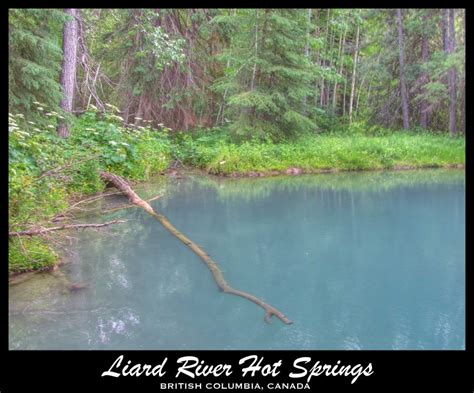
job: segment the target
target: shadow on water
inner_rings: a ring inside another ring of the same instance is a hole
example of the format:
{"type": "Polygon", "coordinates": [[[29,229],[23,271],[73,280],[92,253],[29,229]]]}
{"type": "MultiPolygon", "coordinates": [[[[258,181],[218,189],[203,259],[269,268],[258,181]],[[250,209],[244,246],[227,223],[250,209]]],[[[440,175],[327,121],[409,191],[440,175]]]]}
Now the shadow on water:
{"type": "MultiPolygon", "coordinates": [[[[10,319],[9,342],[11,349],[464,349],[465,304],[465,221],[464,170],[426,170],[417,171],[326,174],[256,179],[225,179],[191,174],[180,180],[157,180],[135,187],[144,200],[162,194],[161,198],[152,202],[155,209],[164,213],[177,228],[203,247],[220,265],[230,285],[259,296],[287,314],[295,323],[288,327],[276,320],[270,325],[264,323],[262,310],[247,301],[220,293],[206,267],[199,259],[142,210],[133,208],[115,211],[102,217],[87,216],[84,221],[127,219],[127,223],[96,232],[81,232],[74,246],[74,254],[62,270],[72,281],[88,283],[87,289],[66,292],[53,275],[39,274],[21,284],[9,286],[10,319]]],[[[98,202],[96,207],[109,209],[124,203],[123,197],[117,196],[98,202]]]]}

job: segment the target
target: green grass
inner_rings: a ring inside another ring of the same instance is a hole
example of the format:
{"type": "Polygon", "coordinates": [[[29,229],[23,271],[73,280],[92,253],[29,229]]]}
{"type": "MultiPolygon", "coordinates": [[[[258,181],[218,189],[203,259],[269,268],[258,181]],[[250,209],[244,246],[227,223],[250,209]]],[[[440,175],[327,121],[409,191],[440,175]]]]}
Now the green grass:
{"type": "MultiPolygon", "coordinates": [[[[51,219],[66,208],[71,199],[75,199],[102,191],[105,187],[98,174],[100,170],[107,170],[131,180],[147,180],[153,175],[164,171],[176,157],[189,166],[219,175],[284,172],[287,168],[300,168],[305,172],[315,172],[323,170],[356,170],[389,169],[403,167],[419,168],[428,167],[445,167],[465,163],[465,138],[452,138],[448,135],[419,132],[406,132],[386,131],[370,136],[356,130],[344,130],[338,133],[314,135],[286,142],[275,143],[257,139],[238,143],[232,140],[228,130],[222,129],[201,130],[195,133],[179,133],[171,135],[166,127],[157,130],[150,127],[135,129],[124,128],[120,118],[112,112],[101,115],[90,111],[75,120],[70,138],[64,139],[58,138],[55,131],[56,125],[53,114],[45,120],[49,124],[42,126],[25,121],[24,116],[9,114],[9,231],[18,231],[39,225],[48,226],[51,219]],[[77,162],[52,176],[40,176],[53,168],[59,168],[77,162]]],[[[52,266],[58,259],[58,254],[48,241],[43,238],[24,239],[12,238],[9,244],[9,272],[20,272],[52,266]]]]}
{"type": "Polygon", "coordinates": [[[444,167],[465,163],[465,143],[463,138],[452,138],[448,136],[427,133],[419,134],[400,132],[389,135],[381,136],[349,135],[319,135],[300,139],[290,143],[278,143],[246,142],[238,144],[220,140],[212,144],[202,144],[199,139],[185,142],[184,151],[188,152],[183,158],[189,164],[214,174],[222,174],[227,175],[233,173],[244,174],[255,171],[260,172],[283,171],[292,167],[300,168],[307,172],[326,170],[366,170],[389,169],[404,167],[418,168],[429,167],[444,167]]]}

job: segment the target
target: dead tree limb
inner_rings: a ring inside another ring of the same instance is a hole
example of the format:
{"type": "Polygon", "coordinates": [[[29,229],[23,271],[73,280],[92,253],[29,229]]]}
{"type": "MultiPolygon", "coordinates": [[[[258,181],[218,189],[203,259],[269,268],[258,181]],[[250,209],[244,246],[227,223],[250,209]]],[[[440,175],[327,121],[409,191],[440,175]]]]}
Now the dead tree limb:
{"type": "MultiPolygon", "coordinates": [[[[136,208],[140,206],[138,206],[134,204],[125,204],[109,209],[105,210],[100,213],[105,214],[106,214],[117,211],[130,208],[136,208]]],[[[162,197],[162,195],[158,195],[156,196],[146,200],[147,203],[149,203],[162,197]]],[[[118,192],[121,194],[122,194],[122,192],[118,192]]]]}
{"type": "Polygon", "coordinates": [[[203,249],[193,242],[173,226],[164,215],[158,213],[153,209],[149,203],[141,199],[124,179],[116,175],[106,172],[101,172],[100,175],[103,180],[110,183],[125,194],[131,203],[139,206],[161,223],[168,231],[182,242],[201,258],[208,268],[220,290],[226,293],[242,297],[256,304],[264,309],[265,313],[265,321],[270,323],[270,318],[274,315],[287,325],[293,323],[281,312],[272,306],[267,304],[255,296],[246,292],[234,289],[228,284],[218,266],[203,249]]]}
{"type": "Polygon", "coordinates": [[[125,220],[115,220],[103,223],[85,224],[67,224],[59,226],[44,228],[46,227],[41,227],[29,230],[20,231],[16,232],[9,232],[9,237],[16,236],[29,236],[42,235],[49,232],[54,231],[72,229],[95,228],[99,228],[114,224],[127,222],[125,220]]]}

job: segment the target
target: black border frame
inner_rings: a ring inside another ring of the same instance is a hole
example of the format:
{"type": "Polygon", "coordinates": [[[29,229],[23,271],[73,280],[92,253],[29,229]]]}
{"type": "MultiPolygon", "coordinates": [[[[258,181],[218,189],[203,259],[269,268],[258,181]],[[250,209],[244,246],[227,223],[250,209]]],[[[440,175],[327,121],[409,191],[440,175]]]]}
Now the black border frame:
{"type": "MultiPolygon", "coordinates": [[[[352,385],[349,377],[316,377],[310,381],[311,390],[350,389],[365,391],[379,391],[391,388],[402,391],[411,389],[418,385],[425,391],[439,391],[474,392],[474,373],[464,366],[472,365],[473,345],[472,328],[473,302],[473,271],[470,259],[471,254],[468,239],[469,227],[467,219],[466,226],[466,350],[420,350],[302,351],[216,351],[123,351],[107,350],[87,351],[13,351],[8,349],[8,317],[2,325],[3,344],[1,349],[2,365],[0,369],[0,393],[41,389],[52,391],[87,391],[95,388],[109,390],[123,389],[140,391],[159,390],[162,382],[187,382],[203,383],[203,391],[205,382],[228,384],[233,382],[258,383],[263,386],[268,382],[305,382],[301,380],[292,380],[287,377],[294,360],[303,356],[312,357],[312,363],[318,360],[322,363],[335,364],[339,360],[344,364],[372,364],[374,372],[370,377],[362,376],[352,385]],[[195,356],[209,364],[230,363],[234,372],[230,377],[212,377],[192,379],[186,378],[175,379],[176,359],[182,356],[195,356]],[[119,355],[124,355],[125,362],[132,359],[132,364],[139,363],[157,365],[167,356],[167,374],[163,377],[101,377],[102,372],[107,370],[119,355]],[[282,360],[280,376],[275,377],[240,377],[238,360],[253,354],[264,357],[265,361],[271,363],[282,360]]],[[[349,4],[337,1],[323,3],[293,2],[292,6],[314,6],[330,8],[348,7],[353,8],[379,8],[381,4],[362,2],[349,4]]],[[[408,8],[445,8],[450,7],[466,9],[466,18],[470,15],[469,8],[461,2],[440,4],[428,3],[416,5],[396,2],[387,5],[408,8]]],[[[2,272],[4,292],[4,315],[8,315],[8,269],[7,262],[8,234],[4,234],[5,260],[2,272]]],[[[181,5],[176,2],[161,1],[156,6],[163,6],[187,8],[193,6],[206,7],[213,6],[204,1],[197,5],[190,1],[181,5]]],[[[38,8],[39,3],[20,1],[9,1],[8,8],[19,8],[23,7],[38,8]]],[[[89,8],[100,6],[86,1],[74,2],[78,8],[89,8]]],[[[466,197],[469,196],[469,159],[466,163],[466,197]]],[[[154,2],[136,2],[133,7],[154,7],[154,2]]],[[[467,126],[466,139],[466,155],[469,156],[470,134],[467,126]]],[[[1,209],[5,224],[4,228],[8,228],[7,209],[1,209]]],[[[257,6],[277,7],[275,3],[264,1],[257,6]]],[[[40,4],[52,8],[63,8],[65,4],[40,4]]],[[[247,4],[241,1],[237,5],[253,8],[258,4],[247,4]]],[[[119,4],[110,3],[102,8],[116,8],[119,4]]],[[[466,60],[469,65],[469,46],[466,44],[466,60]]],[[[466,218],[469,217],[470,204],[466,203],[466,218]]],[[[5,166],[8,166],[8,155],[4,153],[5,166]]],[[[469,43],[469,28],[466,28],[466,39],[469,43]]],[[[466,88],[470,85],[471,80],[468,76],[466,88]]],[[[471,124],[469,110],[467,124],[471,124]]],[[[7,204],[8,199],[5,191],[4,196],[7,204]]],[[[9,18],[6,8],[5,19],[9,18]]],[[[8,30],[8,19],[5,24],[8,30]]]]}

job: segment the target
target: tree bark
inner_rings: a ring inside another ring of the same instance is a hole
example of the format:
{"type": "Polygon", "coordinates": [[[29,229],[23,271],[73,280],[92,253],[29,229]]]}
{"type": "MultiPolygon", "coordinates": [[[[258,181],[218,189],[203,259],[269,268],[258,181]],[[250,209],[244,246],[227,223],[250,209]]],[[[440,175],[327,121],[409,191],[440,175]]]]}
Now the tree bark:
{"type": "Polygon", "coordinates": [[[343,99],[342,110],[342,114],[343,118],[345,118],[346,110],[346,100],[347,84],[347,80],[348,76],[345,71],[345,68],[344,70],[343,78],[344,80],[344,84],[343,99]]]}
{"type": "MultiPolygon", "coordinates": [[[[307,11],[307,24],[306,35],[305,52],[305,56],[308,60],[308,62],[311,62],[310,49],[310,30],[312,14],[312,10],[310,7],[307,11]]],[[[305,114],[307,113],[306,109],[307,103],[307,99],[306,94],[303,99],[303,113],[305,114]]]]}
{"type": "MultiPolygon", "coordinates": [[[[76,72],[77,54],[78,30],[78,26],[76,18],[78,12],[77,9],[65,9],[65,13],[72,18],[65,22],[63,32],[63,62],[60,82],[62,87],[63,97],[60,103],[60,106],[63,111],[71,114],[74,94],[76,72]]],[[[65,138],[71,134],[67,122],[63,121],[59,123],[57,131],[60,137],[65,138]]]]}
{"type": "MultiPolygon", "coordinates": [[[[462,82],[461,109],[461,131],[464,135],[466,133],[465,122],[465,89],[466,91],[465,77],[466,72],[465,65],[465,59],[463,59],[463,65],[462,82]]],[[[466,20],[465,11],[461,13],[462,17],[462,24],[463,28],[461,38],[461,42],[465,47],[466,39],[465,41],[466,24],[466,20]]]]}
{"type": "MultiPolygon", "coordinates": [[[[455,66],[452,66],[449,72],[449,85],[450,99],[449,122],[449,127],[451,135],[456,135],[457,131],[456,123],[457,113],[457,74],[455,66]]],[[[449,24],[448,28],[449,44],[449,53],[452,54],[455,52],[456,45],[455,32],[455,10],[450,8],[449,13],[449,24]]]]}
{"type": "MultiPolygon", "coordinates": [[[[324,50],[327,51],[328,41],[329,31],[330,11],[331,11],[328,7],[327,14],[326,26],[325,37],[325,41],[324,50]]],[[[323,75],[321,82],[320,99],[320,107],[323,108],[325,104],[324,100],[325,96],[325,80],[323,75]]],[[[326,66],[326,64],[325,60],[321,60],[321,66],[326,66]]]]}
{"type": "MultiPolygon", "coordinates": [[[[422,61],[423,65],[427,63],[429,59],[429,38],[427,33],[425,29],[422,34],[422,41],[421,45],[422,57],[422,61]]],[[[428,124],[428,102],[424,96],[420,105],[420,126],[423,128],[427,128],[428,124]]],[[[422,87],[421,87],[423,95],[426,95],[425,85],[428,83],[428,75],[426,71],[423,71],[421,78],[422,87]]],[[[428,21],[428,16],[425,12],[423,19],[424,25],[426,25],[428,21]]]]}
{"type": "Polygon", "coordinates": [[[275,308],[267,304],[258,298],[246,292],[234,289],[228,284],[218,266],[203,249],[193,242],[173,226],[164,215],[159,214],[152,208],[150,204],[140,198],[133,190],[124,179],[116,175],[102,171],[100,175],[103,180],[109,182],[126,195],[131,203],[136,205],[142,208],[162,224],[164,228],[168,230],[171,234],[177,238],[193,251],[207,266],[220,290],[226,293],[242,297],[253,302],[264,309],[265,313],[265,321],[270,323],[270,318],[274,315],[286,324],[293,324],[285,315],[275,308]]]}
{"type": "Polygon", "coordinates": [[[449,15],[449,9],[444,9],[443,12],[441,20],[442,37],[443,45],[444,52],[447,54],[449,53],[449,37],[448,33],[449,15]]]}
{"type": "Polygon", "coordinates": [[[258,49],[258,31],[259,27],[258,26],[258,21],[259,17],[258,8],[254,11],[256,12],[255,17],[255,34],[254,55],[255,56],[252,75],[250,90],[253,91],[255,86],[255,80],[257,67],[258,49]]]}
{"type": "Polygon", "coordinates": [[[353,68],[351,85],[351,89],[349,105],[349,124],[353,123],[352,122],[353,105],[355,88],[356,75],[356,71],[358,59],[359,43],[359,39],[360,29],[359,24],[357,24],[356,33],[356,41],[354,53],[353,68]]]}
{"type": "MultiPolygon", "coordinates": [[[[339,77],[342,74],[344,50],[346,33],[346,27],[345,27],[340,40],[339,47],[339,68],[338,73],[339,77]]],[[[333,94],[332,109],[332,110],[334,114],[336,109],[337,103],[337,99],[338,81],[336,80],[334,84],[333,94]]]]}
{"type": "Polygon", "coordinates": [[[399,58],[400,80],[401,102],[402,107],[403,125],[403,129],[409,129],[409,117],[408,98],[405,79],[404,70],[405,65],[404,56],[403,30],[402,15],[401,9],[397,9],[398,36],[399,52],[399,58]]]}

